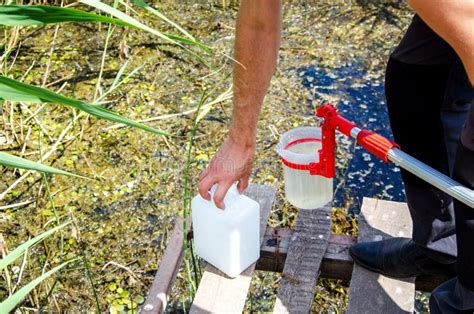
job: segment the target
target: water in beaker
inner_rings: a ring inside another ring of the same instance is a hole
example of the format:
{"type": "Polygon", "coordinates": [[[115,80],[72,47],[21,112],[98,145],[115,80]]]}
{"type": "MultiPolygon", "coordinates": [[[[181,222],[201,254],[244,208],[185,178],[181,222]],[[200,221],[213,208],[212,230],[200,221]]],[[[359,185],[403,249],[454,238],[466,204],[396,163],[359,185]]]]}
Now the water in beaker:
{"type": "Polygon", "coordinates": [[[296,207],[304,209],[316,209],[326,204],[332,200],[333,196],[333,179],[318,175],[313,175],[307,170],[298,169],[298,166],[303,166],[312,163],[317,163],[319,160],[319,150],[322,149],[321,134],[321,129],[316,127],[304,127],[291,130],[283,135],[278,146],[277,150],[282,158],[287,164],[283,163],[286,197],[290,203],[296,207]]]}

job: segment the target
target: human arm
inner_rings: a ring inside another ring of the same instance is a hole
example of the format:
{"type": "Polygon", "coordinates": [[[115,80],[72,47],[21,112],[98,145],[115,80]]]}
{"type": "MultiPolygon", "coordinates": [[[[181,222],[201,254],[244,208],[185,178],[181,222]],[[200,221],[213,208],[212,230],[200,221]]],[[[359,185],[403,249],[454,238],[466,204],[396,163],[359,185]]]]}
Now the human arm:
{"type": "Polygon", "coordinates": [[[233,87],[234,94],[232,120],[229,130],[229,135],[208,166],[200,176],[199,192],[203,198],[210,200],[209,190],[213,184],[218,184],[218,188],[214,196],[214,201],[218,207],[224,208],[223,199],[230,186],[238,180],[239,193],[247,187],[255,154],[255,146],[257,125],[261,106],[276,66],[281,35],[281,0],[242,0],[237,20],[234,57],[237,61],[234,66],[233,87]]]}
{"type": "Polygon", "coordinates": [[[407,0],[408,3],[427,24],[441,37],[451,45],[461,59],[463,63],[471,83],[474,84],[474,0],[407,0]]]}

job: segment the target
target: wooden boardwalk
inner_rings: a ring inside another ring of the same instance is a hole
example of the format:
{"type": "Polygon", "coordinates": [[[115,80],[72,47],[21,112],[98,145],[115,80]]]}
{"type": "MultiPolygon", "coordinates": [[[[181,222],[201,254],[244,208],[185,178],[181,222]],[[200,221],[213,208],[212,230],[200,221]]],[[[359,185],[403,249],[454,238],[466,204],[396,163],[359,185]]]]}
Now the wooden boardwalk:
{"type": "Polygon", "coordinates": [[[332,208],[331,203],[317,210],[304,210],[302,208],[299,212],[296,226],[289,241],[287,257],[283,271],[274,311],[278,313],[290,313],[288,312],[306,313],[310,312],[315,293],[316,283],[319,276],[319,268],[328,245],[328,241],[331,231],[331,214],[332,208]]]}
{"type": "MultiPolygon", "coordinates": [[[[270,271],[282,272],[282,278],[274,309],[275,313],[310,313],[318,277],[350,280],[348,313],[413,313],[415,289],[430,291],[446,278],[432,276],[413,278],[406,280],[394,280],[366,270],[354,264],[348,253],[349,247],[355,243],[378,240],[390,237],[409,237],[411,233],[411,224],[406,204],[365,198],[359,219],[359,235],[357,239],[351,236],[331,234],[331,204],[312,210],[300,210],[295,229],[267,228],[267,222],[275,197],[275,190],[271,187],[259,185],[251,185],[245,193],[261,204],[261,218],[260,231],[262,243],[260,259],[236,278],[231,279],[210,265],[206,266],[190,311],[192,313],[242,313],[254,269],[270,271]]],[[[178,220],[175,228],[169,240],[167,248],[146,301],[140,310],[141,313],[162,313],[166,307],[167,298],[182,260],[182,243],[183,239],[182,222],[178,220]]]]}
{"type": "MultiPolygon", "coordinates": [[[[414,313],[415,286],[415,278],[411,278],[400,280],[389,278],[365,269],[359,265],[354,265],[349,292],[349,304],[347,313],[388,313],[392,314],[401,313],[414,313]]],[[[359,219],[359,231],[358,242],[365,242],[376,241],[393,237],[410,237],[412,232],[412,225],[408,209],[405,204],[365,198],[363,202],[359,219]]]]}

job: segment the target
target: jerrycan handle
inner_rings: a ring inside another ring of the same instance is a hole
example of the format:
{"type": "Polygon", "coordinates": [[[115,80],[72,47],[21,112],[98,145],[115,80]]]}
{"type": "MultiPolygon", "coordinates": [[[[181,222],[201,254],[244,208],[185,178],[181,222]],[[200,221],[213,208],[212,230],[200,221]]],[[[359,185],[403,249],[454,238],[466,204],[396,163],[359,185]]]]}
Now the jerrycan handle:
{"type": "MultiPolygon", "coordinates": [[[[239,192],[238,193],[237,185],[235,182],[229,189],[226,194],[224,198],[224,204],[227,210],[228,209],[235,207],[233,206],[232,205],[239,200],[241,196],[239,192]]],[[[213,204],[215,205],[214,200],[214,195],[218,187],[218,184],[214,184],[211,188],[210,191],[211,199],[213,204]]]]}

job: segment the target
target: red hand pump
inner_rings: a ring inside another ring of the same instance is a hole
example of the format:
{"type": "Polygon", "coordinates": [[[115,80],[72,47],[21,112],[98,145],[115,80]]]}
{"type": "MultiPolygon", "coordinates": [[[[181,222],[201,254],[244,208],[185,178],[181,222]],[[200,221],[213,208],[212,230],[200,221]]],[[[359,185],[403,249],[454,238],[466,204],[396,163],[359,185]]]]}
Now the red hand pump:
{"type": "Polygon", "coordinates": [[[335,152],[336,144],[335,131],[337,130],[347,136],[355,138],[357,142],[369,152],[385,162],[393,162],[408,171],[469,206],[474,208],[474,191],[464,186],[443,174],[403,152],[397,144],[378,134],[372,131],[358,128],[355,124],[339,115],[335,107],[331,105],[327,104],[317,108],[316,116],[322,120],[321,124],[322,132],[322,148],[319,152],[319,162],[309,164],[308,169],[311,175],[320,175],[329,178],[333,177],[335,173],[335,152]]]}

